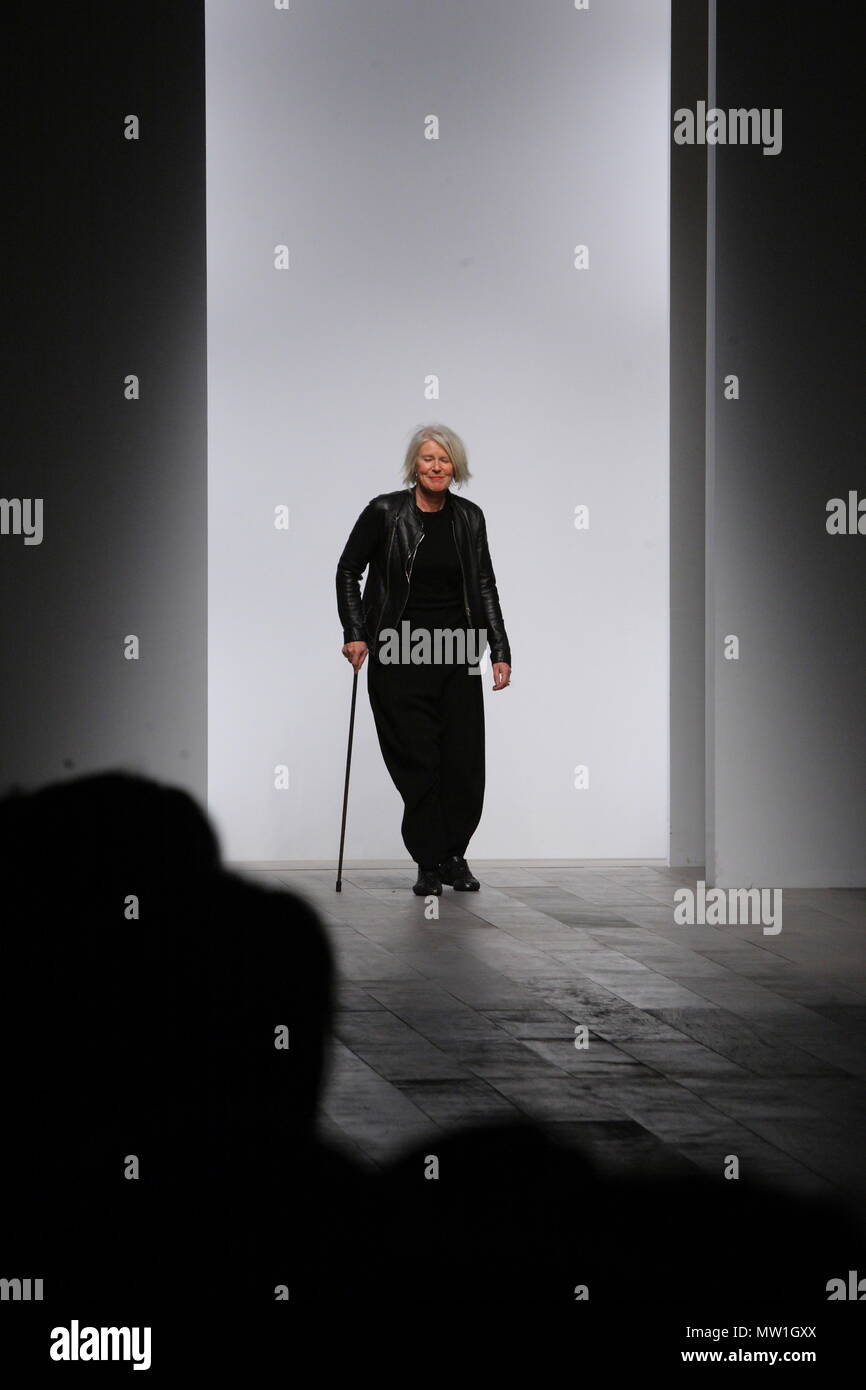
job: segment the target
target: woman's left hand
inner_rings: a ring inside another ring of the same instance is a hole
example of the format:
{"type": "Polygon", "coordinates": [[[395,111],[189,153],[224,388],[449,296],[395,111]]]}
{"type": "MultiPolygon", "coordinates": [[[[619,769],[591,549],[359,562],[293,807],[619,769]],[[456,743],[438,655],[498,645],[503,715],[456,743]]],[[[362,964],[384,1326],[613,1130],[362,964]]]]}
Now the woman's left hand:
{"type": "Polygon", "coordinates": [[[506,688],[510,683],[511,668],[509,664],[504,662],[497,662],[492,664],[492,669],[494,677],[494,683],[493,687],[494,691],[506,688]]]}

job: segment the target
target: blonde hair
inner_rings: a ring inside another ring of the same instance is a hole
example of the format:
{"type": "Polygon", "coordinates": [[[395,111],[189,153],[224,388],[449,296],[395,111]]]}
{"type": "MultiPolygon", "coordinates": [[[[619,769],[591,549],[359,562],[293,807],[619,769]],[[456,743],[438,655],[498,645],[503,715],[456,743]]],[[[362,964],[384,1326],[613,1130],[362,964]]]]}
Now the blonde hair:
{"type": "Polygon", "coordinates": [[[414,484],[417,480],[415,469],[417,455],[423,443],[428,440],[432,440],[439,444],[447,453],[452,464],[453,482],[460,486],[472,476],[469,470],[465,446],[456,432],[441,424],[436,423],[417,428],[412,435],[407,446],[402,472],[403,481],[407,486],[414,484]]]}

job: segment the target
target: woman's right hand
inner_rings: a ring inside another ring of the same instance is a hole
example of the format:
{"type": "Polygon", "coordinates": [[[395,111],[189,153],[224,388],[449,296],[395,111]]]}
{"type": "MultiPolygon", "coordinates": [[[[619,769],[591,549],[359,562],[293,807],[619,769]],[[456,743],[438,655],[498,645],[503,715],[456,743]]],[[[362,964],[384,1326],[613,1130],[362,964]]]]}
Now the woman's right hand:
{"type": "Polygon", "coordinates": [[[353,668],[356,672],[360,670],[368,653],[368,647],[366,641],[353,641],[345,644],[342,648],[342,653],[350,662],[353,668]]]}

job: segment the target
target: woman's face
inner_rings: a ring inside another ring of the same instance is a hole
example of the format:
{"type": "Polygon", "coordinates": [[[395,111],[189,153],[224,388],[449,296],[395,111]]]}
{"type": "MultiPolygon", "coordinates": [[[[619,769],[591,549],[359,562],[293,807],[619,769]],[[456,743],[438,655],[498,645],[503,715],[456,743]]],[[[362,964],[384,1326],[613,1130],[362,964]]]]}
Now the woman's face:
{"type": "Polygon", "coordinates": [[[422,487],[431,492],[444,492],[448,488],[453,477],[453,466],[447,453],[439,444],[432,440],[426,440],[421,445],[416,458],[416,468],[418,480],[422,487]]]}

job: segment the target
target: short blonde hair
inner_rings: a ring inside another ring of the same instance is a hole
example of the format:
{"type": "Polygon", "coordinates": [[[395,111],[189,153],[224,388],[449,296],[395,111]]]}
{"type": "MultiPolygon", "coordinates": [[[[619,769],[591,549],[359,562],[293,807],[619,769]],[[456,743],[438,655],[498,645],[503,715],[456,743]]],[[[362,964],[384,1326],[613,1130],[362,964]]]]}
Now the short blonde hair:
{"type": "Polygon", "coordinates": [[[466,449],[461,439],[453,430],[441,424],[433,424],[416,428],[411,437],[407,447],[402,471],[403,481],[407,486],[416,482],[415,469],[417,455],[423,443],[428,440],[433,440],[445,450],[452,464],[454,482],[460,486],[472,476],[468,466],[466,449]]]}

